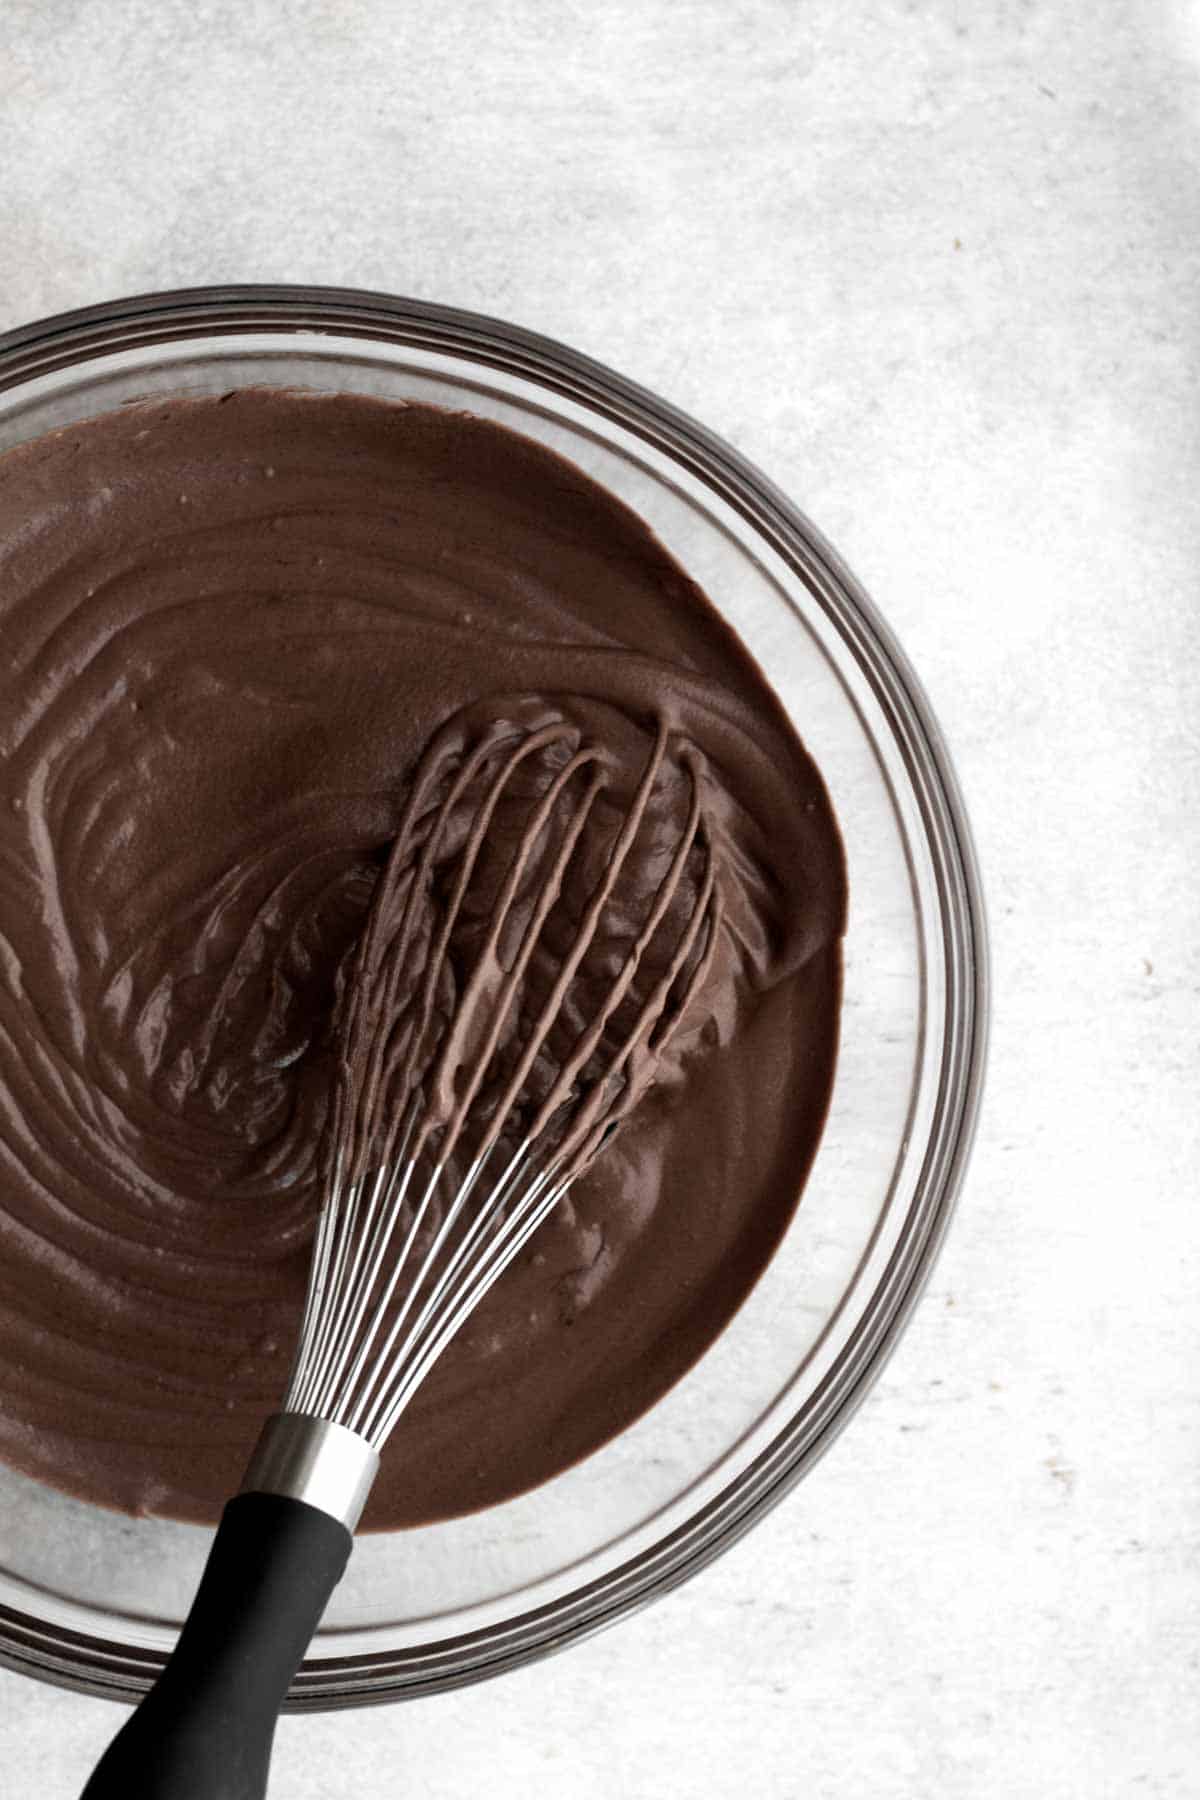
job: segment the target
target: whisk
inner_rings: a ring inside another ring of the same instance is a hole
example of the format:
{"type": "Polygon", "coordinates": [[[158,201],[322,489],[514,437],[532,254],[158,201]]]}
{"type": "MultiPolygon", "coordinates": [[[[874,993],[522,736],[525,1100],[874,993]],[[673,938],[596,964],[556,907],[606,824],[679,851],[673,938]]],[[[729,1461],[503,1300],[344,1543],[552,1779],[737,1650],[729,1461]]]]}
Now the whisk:
{"type": "Polygon", "coordinates": [[[266,1422],[237,1495],[226,1505],[192,1609],[159,1681],[111,1744],[85,1789],[84,1800],[258,1800],[265,1793],[276,1715],[342,1571],[386,1441],[441,1352],[643,1096],[711,968],[722,912],[697,768],[660,727],[633,790],[622,803],[612,759],[563,718],[537,723],[496,722],[473,742],[441,737],[421,762],[357,946],[342,977],[336,1066],[322,1160],[323,1194],[299,1339],[283,1407],[266,1422]]]}

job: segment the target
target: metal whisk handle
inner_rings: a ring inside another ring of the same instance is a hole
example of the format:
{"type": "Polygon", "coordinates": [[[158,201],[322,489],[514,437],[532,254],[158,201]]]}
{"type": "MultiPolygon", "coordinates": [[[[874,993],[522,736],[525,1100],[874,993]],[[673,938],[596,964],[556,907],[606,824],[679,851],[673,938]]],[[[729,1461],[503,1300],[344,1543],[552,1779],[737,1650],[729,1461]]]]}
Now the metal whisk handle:
{"type": "Polygon", "coordinates": [[[156,1684],[108,1748],[84,1791],[83,1800],[261,1800],[266,1791],[275,1725],[283,1700],[350,1554],[353,1530],[378,1465],[378,1455],[365,1440],[339,1426],[299,1415],[283,1414],[268,1420],[238,1496],[226,1504],[201,1581],[176,1647],[156,1684]]]}

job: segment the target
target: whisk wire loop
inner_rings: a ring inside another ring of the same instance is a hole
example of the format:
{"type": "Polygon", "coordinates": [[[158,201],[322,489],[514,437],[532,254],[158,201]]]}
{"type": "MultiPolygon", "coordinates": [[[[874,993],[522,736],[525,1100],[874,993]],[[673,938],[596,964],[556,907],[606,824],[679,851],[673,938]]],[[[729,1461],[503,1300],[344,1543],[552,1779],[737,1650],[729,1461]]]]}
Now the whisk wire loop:
{"type": "Polygon", "coordinates": [[[286,1409],[343,1424],[380,1450],[443,1349],[607,1144],[654,1077],[655,1067],[708,976],[723,916],[697,770],[686,761],[687,813],[664,850],[661,825],[648,853],[662,861],[637,923],[615,905],[664,777],[670,734],[662,725],[560,952],[547,934],[585,848],[596,866],[596,810],[612,775],[603,754],[558,722],[485,738],[452,767],[423,770],[414,783],[349,974],[328,1143],[326,1190],[286,1409]],[[497,879],[496,822],[517,812],[519,825],[497,879]],[[618,943],[624,945],[594,1005],[595,957],[606,970],[618,943]]]}

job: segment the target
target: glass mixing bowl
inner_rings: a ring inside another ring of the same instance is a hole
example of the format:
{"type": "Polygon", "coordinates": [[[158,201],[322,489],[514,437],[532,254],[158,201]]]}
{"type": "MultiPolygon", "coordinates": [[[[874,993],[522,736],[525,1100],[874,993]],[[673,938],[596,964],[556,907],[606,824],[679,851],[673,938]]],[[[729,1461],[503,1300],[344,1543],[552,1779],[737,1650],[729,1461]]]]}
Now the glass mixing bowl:
{"type": "MultiPolygon", "coordinates": [[[[986,958],[980,890],[963,806],[939,731],[914,676],[882,620],[832,549],[788,500],[726,444],[648,392],[564,347],[488,318],[406,300],[339,290],[259,286],[166,293],[79,311],[0,336],[0,449],[139,398],[269,384],[430,402],[494,418],[570,458],[635,509],[718,605],[762,666],[823,773],[845,838],[850,894],[840,1055],[827,1128],[795,1219],[773,1261],[723,1336],[660,1404],[614,1442],[545,1486],[499,1508],[424,1529],[362,1538],[291,1694],[293,1707],[326,1707],[421,1694],[498,1672],[596,1630],[697,1572],[775,1504],[829,1446],[881,1369],[932,1263],[963,1170],[979,1094],[986,1016],[986,958]]],[[[0,1661],[29,1673],[127,1700],[146,1690],[171,1647],[208,1549],[207,1530],[89,1507],[0,1467],[0,1661]]]]}

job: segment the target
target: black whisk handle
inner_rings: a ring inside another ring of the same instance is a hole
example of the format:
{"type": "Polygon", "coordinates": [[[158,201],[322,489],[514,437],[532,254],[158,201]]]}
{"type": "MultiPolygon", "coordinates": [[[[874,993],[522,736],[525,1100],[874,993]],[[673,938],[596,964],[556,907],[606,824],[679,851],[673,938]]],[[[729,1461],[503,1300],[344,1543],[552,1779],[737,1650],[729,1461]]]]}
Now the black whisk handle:
{"type": "Polygon", "coordinates": [[[266,1792],[275,1725],[287,1690],[349,1557],[353,1537],[343,1524],[326,1512],[293,1498],[267,1493],[245,1493],[227,1503],[190,1613],[177,1644],[157,1683],[118,1733],[88,1782],[81,1800],[261,1800],[266,1792]]]}

